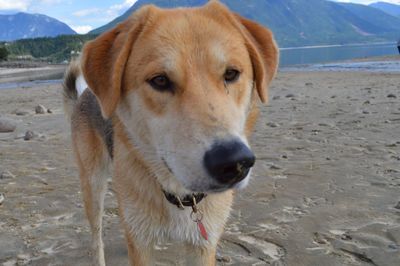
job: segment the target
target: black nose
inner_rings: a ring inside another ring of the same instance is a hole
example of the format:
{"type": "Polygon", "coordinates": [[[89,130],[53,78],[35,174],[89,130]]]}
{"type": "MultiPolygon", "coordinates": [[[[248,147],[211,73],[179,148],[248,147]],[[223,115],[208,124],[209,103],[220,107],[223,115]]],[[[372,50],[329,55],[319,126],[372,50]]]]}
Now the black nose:
{"type": "Polygon", "coordinates": [[[239,141],[230,141],[226,142],[218,142],[212,146],[211,150],[206,152],[204,158],[204,165],[210,175],[220,183],[223,184],[234,184],[239,182],[245,178],[249,172],[250,168],[254,165],[256,159],[253,153],[246,145],[239,141]]]}

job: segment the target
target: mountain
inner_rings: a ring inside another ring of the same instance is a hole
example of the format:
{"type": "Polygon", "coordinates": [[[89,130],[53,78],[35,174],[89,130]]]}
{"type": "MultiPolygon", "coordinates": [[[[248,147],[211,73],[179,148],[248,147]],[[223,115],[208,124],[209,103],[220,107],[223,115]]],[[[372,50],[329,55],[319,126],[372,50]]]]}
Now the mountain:
{"type": "Polygon", "coordinates": [[[162,8],[185,7],[190,7],[199,6],[203,5],[209,1],[207,0],[139,0],[122,15],[113,20],[107,24],[91,31],[90,34],[98,34],[103,32],[113,27],[127,18],[135,11],[144,5],[152,4],[162,8]]]}
{"type": "Polygon", "coordinates": [[[355,24],[360,30],[364,31],[369,34],[378,35],[383,33],[398,32],[400,31],[400,19],[390,15],[378,9],[369,7],[370,6],[356,4],[346,3],[338,4],[345,8],[353,14],[360,20],[362,24],[355,24]]]}
{"type": "Polygon", "coordinates": [[[400,5],[392,4],[385,2],[378,2],[368,5],[370,6],[381,10],[393,16],[400,17],[400,5]]]}
{"type": "MultiPolygon", "coordinates": [[[[275,35],[278,42],[281,47],[329,44],[340,44],[378,41],[397,40],[400,29],[400,19],[392,16],[382,11],[372,7],[362,5],[338,3],[324,0],[270,0],[272,1],[260,0],[245,1],[241,0],[220,0],[236,12],[271,28],[275,35]]],[[[139,0],[121,16],[90,33],[97,34],[111,28],[126,18],[133,12],[145,4],[154,4],[161,7],[196,6],[205,4],[207,0],[139,0]]]]}
{"type": "Polygon", "coordinates": [[[53,18],[44,15],[38,14],[30,14],[21,12],[13,15],[0,15],[0,41],[11,41],[19,39],[23,39],[41,37],[54,37],[60,35],[71,34],[75,34],[77,33],[67,25],[53,18]]]}

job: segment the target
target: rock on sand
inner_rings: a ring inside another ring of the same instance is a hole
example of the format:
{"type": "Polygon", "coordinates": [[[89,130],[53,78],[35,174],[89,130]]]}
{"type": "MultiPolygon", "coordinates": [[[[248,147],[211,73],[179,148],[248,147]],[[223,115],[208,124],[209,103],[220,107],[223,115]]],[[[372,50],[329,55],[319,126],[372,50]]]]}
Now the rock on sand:
{"type": "Polygon", "coordinates": [[[15,121],[11,119],[5,118],[0,117],[0,133],[12,132],[15,131],[17,125],[15,121]]]}
{"type": "Polygon", "coordinates": [[[43,105],[39,105],[35,107],[35,113],[38,114],[44,114],[48,111],[47,110],[43,105]]]}

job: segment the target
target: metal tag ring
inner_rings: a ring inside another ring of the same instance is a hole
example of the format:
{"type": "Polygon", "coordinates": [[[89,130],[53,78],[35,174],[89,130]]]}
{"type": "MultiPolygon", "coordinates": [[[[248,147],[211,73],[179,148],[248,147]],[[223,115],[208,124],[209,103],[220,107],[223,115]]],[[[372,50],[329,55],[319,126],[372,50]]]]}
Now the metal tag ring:
{"type": "Polygon", "coordinates": [[[197,222],[202,220],[203,219],[203,215],[200,211],[196,212],[194,212],[192,211],[190,215],[190,219],[191,217],[192,221],[197,222]]]}

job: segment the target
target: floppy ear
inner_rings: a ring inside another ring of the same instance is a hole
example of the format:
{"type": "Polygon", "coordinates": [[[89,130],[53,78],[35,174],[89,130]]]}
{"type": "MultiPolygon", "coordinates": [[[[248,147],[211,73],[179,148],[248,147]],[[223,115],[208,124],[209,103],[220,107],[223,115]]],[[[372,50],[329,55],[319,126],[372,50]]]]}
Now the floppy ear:
{"type": "Polygon", "coordinates": [[[254,79],[258,94],[262,102],[268,102],[268,86],[277,72],[279,61],[279,50],[273,36],[272,32],[266,28],[252,21],[237,15],[235,16],[243,26],[244,28],[243,32],[245,36],[247,49],[249,50],[251,60],[253,65],[254,73],[254,79]]]}
{"type": "Polygon", "coordinates": [[[150,11],[153,7],[143,7],[128,19],[111,30],[102,34],[94,40],[89,42],[84,46],[81,64],[83,75],[90,88],[97,98],[100,104],[102,113],[105,118],[109,118],[115,110],[120,99],[122,90],[121,86],[124,73],[125,66],[131,52],[132,47],[142,30],[150,11]]]}

